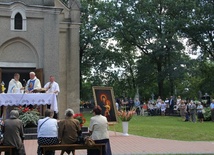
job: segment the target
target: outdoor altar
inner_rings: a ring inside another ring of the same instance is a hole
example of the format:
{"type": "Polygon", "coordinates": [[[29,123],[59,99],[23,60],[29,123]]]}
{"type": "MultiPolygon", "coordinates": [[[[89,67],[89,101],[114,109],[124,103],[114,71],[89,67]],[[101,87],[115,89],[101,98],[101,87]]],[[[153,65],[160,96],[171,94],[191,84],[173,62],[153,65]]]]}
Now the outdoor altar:
{"type": "MultiPolygon", "coordinates": [[[[57,112],[58,112],[58,110],[56,94],[40,93],[28,93],[30,94],[24,93],[12,94],[8,93],[6,94],[2,93],[1,95],[0,93],[0,106],[4,106],[3,113],[3,118],[6,118],[6,106],[22,106],[37,105],[37,106],[41,105],[45,105],[49,104],[51,105],[51,109],[57,112]]],[[[43,111],[39,111],[41,112],[40,115],[43,115],[43,111]]]]}

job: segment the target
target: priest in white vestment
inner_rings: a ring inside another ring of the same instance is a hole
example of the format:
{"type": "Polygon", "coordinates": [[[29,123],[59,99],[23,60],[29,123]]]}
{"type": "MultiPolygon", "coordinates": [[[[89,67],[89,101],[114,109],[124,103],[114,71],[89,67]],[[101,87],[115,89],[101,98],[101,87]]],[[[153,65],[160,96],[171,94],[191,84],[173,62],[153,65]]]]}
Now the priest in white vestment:
{"type": "MultiPolygon", "coordinates": [[[[14,78],[10,80],[7,91],[7,93],[21,93],[21,89],[22,90],[24,89],[21,82],[19,81],[20,77],[20,74],[19,73],[15,73],[14,76],[14,78]]],[[[10,117],[10,111],[14,109],[14,107],[12,104],[11,106],[7,106],[6,109],[6,119],[10,117]]]]}
{"type": "Polygon", "coordinates": [[[50,81],[45,84],[44,88],[46,89],[46,93],[55,93],[57,96],[60,91],[58,83],[55,81],[55,77],[54,76],[50,76],[50,80],[49,78],[50,81]]]}
{"type": "Polygon", "coordinates": [[[19,90],[23,89],[22,83],[19,81],[20,77],[20,74],[16,73],[14,74],[14,78],[10,80],[8,87],[7,93],[20,93],[21,91],[19,90]]]}
{"type": "Polygon", "coordinates": [[[29,74],[30,78],[27,82],[25,89],[25,92],[30,93],[31,93],[36,89],[41,89],[41,82],[40,81],[36,76],[35,72],[30,72],[29,74]]]}
{"type": "MultiPolygon", "coordinates": [[[[54,76],[50,76],[49,80],[50,81],[46,83],[44,87],[46,91],[46,93],[55,93],[57,96],[59,92],[60,92],[59,85],[55,80],[55,77],[54,76]]],[[[58,114],[55,110],[54,112],[54,114],[53,118],[58,119],[58,114]]],[[[47,108],[50,109],[50,105],[47,105],[47,108]]]]}

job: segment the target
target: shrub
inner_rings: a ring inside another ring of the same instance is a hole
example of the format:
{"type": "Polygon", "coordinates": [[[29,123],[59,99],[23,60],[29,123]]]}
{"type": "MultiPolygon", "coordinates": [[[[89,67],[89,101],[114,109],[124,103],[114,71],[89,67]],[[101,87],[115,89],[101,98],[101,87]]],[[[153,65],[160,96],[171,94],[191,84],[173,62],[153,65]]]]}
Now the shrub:
{"type": "Polygon", "coordinates": [[[205,113],[203,114],[204,116],[204,121],[210,121],[211,119],[211,111],[210,107],[206,107],[205,109],[204,107],[205,113]]]}

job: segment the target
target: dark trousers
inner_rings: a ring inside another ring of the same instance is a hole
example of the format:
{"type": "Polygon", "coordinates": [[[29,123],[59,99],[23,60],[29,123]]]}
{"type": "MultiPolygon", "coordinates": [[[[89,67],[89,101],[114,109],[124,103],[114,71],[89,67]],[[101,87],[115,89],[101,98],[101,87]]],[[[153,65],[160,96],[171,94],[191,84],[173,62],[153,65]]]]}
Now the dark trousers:
{"type": "MultiPolygon", "coordinates": [[[[103,147],[102,149],[102,155],[112,155],[110,144],[110,143],[109,139],[104,139],[102,140],[95,140],[96,145],[97,144],[101,143],[105,143],[106,144],[104,149],[103,147]]],[[[100,153],[101,152],[97,149],[88,149],[87,151],[87,155],[99,155],[100,153]]]]}
{"type": "Polygon", "coordinates": [[[214,109],[211,109],[211,118],[214,123],[214,109]]]}
{"type": "MultiPolygon", "coordinates": [[[[54,113],[54,114],[53,118],[58,119],[58,112],[57,114],[55,110],[54,113]]],[[[52,105],[48,104],[47,107],[47,109],[50,109],[50,106],[52,105]]]]}

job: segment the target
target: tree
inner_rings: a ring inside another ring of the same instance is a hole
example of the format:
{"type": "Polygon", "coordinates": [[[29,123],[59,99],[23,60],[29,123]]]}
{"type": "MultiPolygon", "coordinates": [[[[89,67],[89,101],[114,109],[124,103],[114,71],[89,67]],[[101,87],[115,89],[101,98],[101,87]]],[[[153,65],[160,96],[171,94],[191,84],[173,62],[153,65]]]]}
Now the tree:
{"type": "MultiPolygon", "coordinates": [[[[183,51],[184,47],[179,39],[179,31],[181,27],[185,24],[184,13],[181,13],[189,9],[192,3],[180,0],[176,1],[166,0],[156,0],[152,1],[148,0],[141,1],[135,0],[120,0],[114,3],[115,8],[114,13],[114,35],[119,44],[122,48],[131,47],[140,52],[142,56],[141,58],[146,57],[149,63],[154,64],[153,68],[155,73],[158,90],[157,94],[161,96],[163,92],[164,88],[164,80],[168,79],[172,87],[171,94],[172,94],[174,89],[172,71],[177,63],[178,66],[184,62],[174,62],[183,51]]],[[[145,81],[142,77],[141,79],[145,81]]]]}
{"type": "MultiPolygon", "coordinates": [[[[153,92],[157,95],[162,97],[175,94],[177,92],[186,95],[192,95],[195,87],[199,91],[199,85],[192,86],[192,84],[197,84],[197,81],[201,81],[202,78],[190,77],[195,74],[190,71],[197,63],[191,63],[190,59],[185,55],[184,46],[181,40],[188,36],[190,45],[196,45],[193,38],[194,31],[191,31],[200,18],[204,18],[201,14],[197,13],[202,16],[196,16],[196,12],[200,12],[200,4],[209,3],[204,0],[191,1],[175,0],[177,1],[165,0],[135,0],[91,1],[81,0],[82,10],[80,38],[81,79],[82,87],[81,98],[89,98],[84,92],[90,89],[90,86],[97,85],[110,86],[114,87],[116,96],[133,96],[137,88],[148,97],[153,92]],[[188,87],[188,91],[184,91],[188,87]]],[[[209,16],[210,24],[212,19],[208,11],[206,16],[209,16]]],[[[194,69],[198,72],[197,68],[194,69]]],[[[202,27],[204,23],[200,25],[202,27]]]]}
{"type": "Polygon", "coordinates": [[[185,27],[181,31],[185,34],[183,35],[189,39],[189,40],[187,45],[192,46],[192,51],[195,52],[199,51],[201,54],[201,58],[214,60],[214,8],[214,1],[212,0],[197,0],[195,1],[194,2],[194,7],[189,12],[189,18],[188,16],[189,21],[185,24],[185,27]]]}

